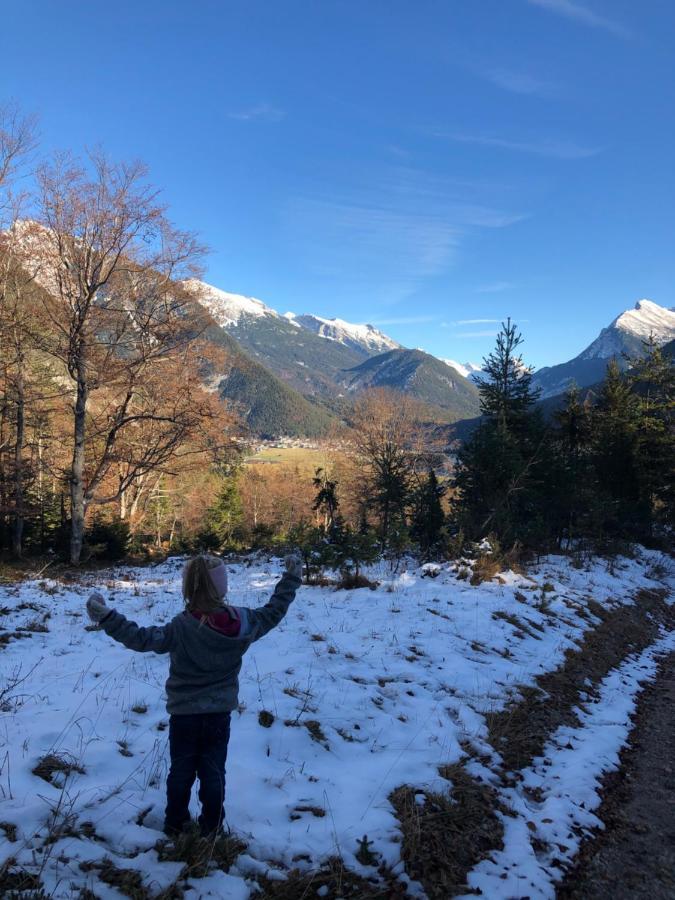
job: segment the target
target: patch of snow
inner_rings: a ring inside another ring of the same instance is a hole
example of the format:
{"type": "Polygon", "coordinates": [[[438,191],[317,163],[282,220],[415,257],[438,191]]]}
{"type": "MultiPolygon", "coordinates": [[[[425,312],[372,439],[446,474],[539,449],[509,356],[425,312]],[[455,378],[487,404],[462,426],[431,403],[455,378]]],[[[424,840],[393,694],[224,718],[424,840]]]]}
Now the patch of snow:
{"type": "Polygon", "coordinates": [[[310,314],[294,316],[296,323],[321,337],[349,345],[356,345],[369,351],[379,353],[394,349],[398,349],[401,345],[370,324],[358,324],[349,322],[340,318],[326,318],[310,314]]]}
{"type": "Polygon", "coordinates": [[[441,358],[442,362],[459,372],[463,377],[474,380],[476,376],[480,375],[482,371],[482,367],[478,364],[467,362],[462,364],[451,359],[441,358]]]}
{"type": "Polygon", "coordinates": [[[224,291],[198,279],[188,279],[182,283],[209,312],[220,326],[226,328],[238,325],[242,319],[249,318],[271,317],[278,318],[279,314],[258,299],[224,291]]]}
{"type": "Polygon", "coordinates": [[[652,334],[658,343],[664,343],[675,338],[675,311],[661,306],[646,298],[637,302],[634,308],[623,313],[615,320],[614,327],[632,334],[644,340],[648,339],[652,334]]]}
{"type": "Polygon", "coordinates": [[[599,335],[580,356],[581,359],[607,359],[621,354],[625,349],[624,334],[646,341],[652,334],[657,344],[662,345],[675,338],[675,311],[659,305],[648,299],[637,301],[634,308],[621,313],[609,326],[603,329],[599,335]]]}
{"type": "MultiPolygon", "coordinates": [[[[388,798],[393,788],[406,783],[418,790],[447,790],[437,766],[461,759],[467,733],[478,739],[487,733],[486,714],[504,708],[517,685],[533,684],[537,675],[557,668],[595,620],[588,609],[590,597],[604,606],[631,602],[636,588],[656,586],[646,573],[662,556],[645,550],[638,558],[617,560],[611,572],[603,561],[589,562],[583,570],[574,569],[567,558],[547,557],[525,575],[510,572],[474,587],[456,576],[465,564],[439,563],[394,573],[382,562],[364,573],[381,584],[375,591],[302,586],[284,621],[246,653],[240,678],[240,707],[233,715],[227,770],[227,822],[249,845],[226,876],[221,873],[193,883],[194,896],[246,897],[257,874],[270,870],[270,862],[312,870],[339,850],[347,865],[363,872],[355,856],[361,836],[366,833],[385,863],[401,868],[399,825],[388,798]],[[513,627],[495,611],[521,616],[524,609],[536,629],[515,640],[513,627]],[[545,582],[554,586],[545,612],[538,601],[545,582]],[[313,739],[306,722],[319,721],[326,741],[313,739]],[[257,715],[264,709],[275,716],[270,729],[260,726],[257,715]],[[310,806],[327,812],[322,818],[307,811],[310,806]]],[[[9,641],[0,654],[0,685],[21,681],[4,696],[0,714],[0,791],[3,821],[17,826],[17,841],[0,845],[0,864],[11,855],[28,871],[40,872],[48,896],[68,898],[84,886],[109,896],[79,864],[110,858],[122,868],[136,868],[153,891],[170,884],[181,865],[159,862],[154,846],[161,835],[168,757],[164,686],[168,657],[132,653],[97,630],[88,631],[84,603],[92,588],[102,589],[109,603],[142,625],[162,625],[181,609],[181,558],[151,568],[122,567],[84,575],[74,584],[43,578],[0,586],[6,632],[31,636],[9,641]],[[46,753],[66,754],[85,770],[51,785],[31,772],[46,753]],[[38,856],[53,823],[56,818],[68,827],[38,856]],[[81,822],[91,822],[97,838],[72,835],[81,822]],[[30,630],[32,620],[50,630],[30,630]]],[[[551,828],[563,829],[571,808],[594,797],[591,780],[625,735],[622,680],[648,676],[646,656],[603,689],[600,709],[589,712],[588,726],[607,736],[600,752],[579,756],[577,766],[567,766],[564,749],[552,747],[553,773],[536,764],[529,778],[539,779],[552,809],[563,791],[551,828]],[[581,759],[592,768],[582,775],[581,759]]],[[[281,563],[256,557],[228,566],[231,603],[254,607],[266,603],[279,576],[281,563]]],[[[505,851],[511,864],[508,885],[524,884],[536,874],[529,839],[516,842],[507,831],[505,851]]],[[[497,887],[487,897],[519,896],[484,868],[474,875],[497,887]]],[[[514,829],[522,828],[524,812],[514,794],[514,829]]],[[[545,813],[527,812],[538,828],[545,813]]],[[[590,731],[572,738],[584,743],[590,731]]]]}
{"type": "Polygon", "coordinates": [[[600,787],[603,773],[618,768],[620,751],[630,733],[637,697],[646,682],[653,679],[657,671],[658,657],[675,649],[675,632],[670,632],[638,655],[634,655],[609,673],[599,686],[598,695],[576,711],[581,725],[560,727],[531,767],[522,772],[522,781],[515,787],[502,791],[501,798],[515,815],[502,816],[505,831],[503,849],[495,852],[468,875],[467,882],[489,898],[504,898],[528,896],[535,900],[555,900],[555,883],[564,875],[564,865],[572,861],[579,849],[582,839],[604,825],[593,812],[601,803],[600,787]],[[531,841],[534,835],[538,840],[536,853],[531,841]]]}

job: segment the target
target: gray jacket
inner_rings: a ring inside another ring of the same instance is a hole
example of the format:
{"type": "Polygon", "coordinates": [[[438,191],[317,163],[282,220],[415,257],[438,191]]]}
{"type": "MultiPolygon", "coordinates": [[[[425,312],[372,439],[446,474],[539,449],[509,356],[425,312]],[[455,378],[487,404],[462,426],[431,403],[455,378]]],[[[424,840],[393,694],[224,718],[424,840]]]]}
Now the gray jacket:
{"type": "Polygon", "coordinates": [[[170,653],[169,677],[166,683],[167,711],[171,714],[182,714],[224,712],[236,709],[238,702],[238,677],[244,654],[251,644],[263,636],[282,620],[301,583],[300,579],[286,572],[276,586],[273,594],[266,606],[256,609],[241,608],[242,629],[238,637],[229,637],[203,624],[190,613],[184,611],[162,626],[140,627],[116,610],[111,611],[99,625],[106,633],[130,649],[142,652],[170,653]]]}

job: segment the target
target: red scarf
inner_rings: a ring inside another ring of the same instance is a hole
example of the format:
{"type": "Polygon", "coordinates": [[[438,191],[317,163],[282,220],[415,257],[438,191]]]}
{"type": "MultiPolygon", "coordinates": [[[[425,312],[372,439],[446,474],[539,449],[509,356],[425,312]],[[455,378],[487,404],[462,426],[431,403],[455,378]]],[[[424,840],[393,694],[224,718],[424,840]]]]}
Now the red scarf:
{"type": "Polygon", "coordinates": [[[238,611],[233,607],[227,607],[208,614],[200,611],[192,611],[191,615],[205,624],[212,629],[228,637],[236,637],[240,634],[241,626],[241,620],[238,611]]]}

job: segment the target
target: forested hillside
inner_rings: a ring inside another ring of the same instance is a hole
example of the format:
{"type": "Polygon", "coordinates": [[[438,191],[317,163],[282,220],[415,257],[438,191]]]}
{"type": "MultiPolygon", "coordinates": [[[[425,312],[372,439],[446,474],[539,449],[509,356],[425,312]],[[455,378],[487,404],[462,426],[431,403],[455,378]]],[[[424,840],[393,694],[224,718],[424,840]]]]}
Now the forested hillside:
{"type": "Polygon", "coordinates": [[[444,362],[420,350],[395,349],[372,358],[344,373],[343,382],[349,392],[355,393],[377,387],[382,387],[405,393],[419,401],[427,407],[429,416],[440,422],[457,420],[473,416],[477,413],[479,404],[478,390],[474,384],[444,362]]]}
{"type": "Polygon", "coordinates": [[[239,344],[223,328],[214,324],[208,328],[205,334],[206,339],[225,351],[223,362],[214,367],[212,377],[218,380],[218,392],[239,414],[248,427],[252,435],[264,438],[291,436],[317,437],[326,435],[337,420],[327,409],[318,403],[313,403],[243,351],[239,344]]]}

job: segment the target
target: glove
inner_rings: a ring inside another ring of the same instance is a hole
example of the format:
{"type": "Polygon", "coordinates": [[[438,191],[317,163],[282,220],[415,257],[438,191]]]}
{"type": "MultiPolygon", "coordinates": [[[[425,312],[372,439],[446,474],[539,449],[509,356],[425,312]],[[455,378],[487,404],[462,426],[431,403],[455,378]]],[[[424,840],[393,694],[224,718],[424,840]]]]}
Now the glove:
{"type": "Polygon", "coordinates": [[[90,618],[94,623],[100,623],[112,610],[107,606],[103,597],[99,592],[93,592],[89,597],[86,604],[87,611],[90,618]]]}
{"type": "Polygon", "coordinates": [[[303,565],[302,560],[300,556],[296,554],[287,555],[284,560],[286,571],[291,575],[302,581],[303,565]]]}

